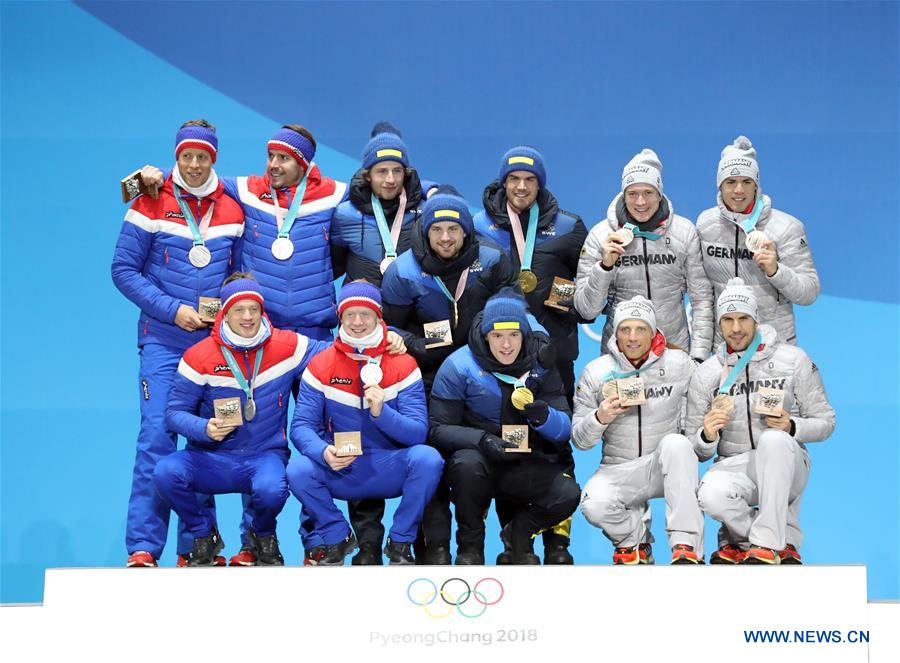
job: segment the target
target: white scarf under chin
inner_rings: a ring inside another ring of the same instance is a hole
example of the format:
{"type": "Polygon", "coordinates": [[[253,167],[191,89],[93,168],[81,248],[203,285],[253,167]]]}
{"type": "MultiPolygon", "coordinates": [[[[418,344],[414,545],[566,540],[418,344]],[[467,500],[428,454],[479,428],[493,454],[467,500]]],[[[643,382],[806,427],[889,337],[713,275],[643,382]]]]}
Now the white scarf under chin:
{"type": "Polygon", "coordinates": [[[260,344],[270,332],[269,325],[265,318],[262,318],[259,329],[253,337],[248,338],[239,335],[230,328],[227,321],[223,320],[221,325],[220,332],[224,340],[233,347],[248,348],[254,347],[260,344]]]}
{"type": "Polygon", "coordinates": [[[358,350],[363,349],[367,349],[376,347],[382,342],[383,336],[383,328],[381,324],[377,324],[374,330],[369,334],[361,338],[353,337],[341,326],[339,329],[339,336],[343,342],[358,350]]]}
{"type": "Polygon", "coordinates": [[[198,198],[204,198],[216,191],[218,187],[218,178],[215,170],[211,169],[210,174],[206,182],[202,185],[198,187],[191,187],[184,181],[176,164],[172,171],[172,177],[174,182],[180,188],[190,193],[198,198]]]}

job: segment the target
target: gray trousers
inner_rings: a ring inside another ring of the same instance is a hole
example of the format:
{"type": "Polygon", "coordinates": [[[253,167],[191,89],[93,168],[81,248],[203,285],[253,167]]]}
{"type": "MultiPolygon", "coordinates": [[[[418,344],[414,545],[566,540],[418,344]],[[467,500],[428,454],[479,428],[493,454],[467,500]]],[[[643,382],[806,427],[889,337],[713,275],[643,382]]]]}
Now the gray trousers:
{"type": "Polygon", "coordinates": [[[601,529],[616,547],[633,547],[647,540],[649,520],[646,516],[646,503],[650,498],[664,497],[666,501],[666,527],[670,548],[680,543],[692,546],[699,556],[703,556],[703,516],[697,500],[698,460],[689,440],[684,435],[670,434],[665,436],[652,454],[618,464],[601,465],[582,491],[581,510],[587,520],[601,529]]]}
{"type": "Polygon", "coordinates": [[[705,474],[699,488],[698,497],[702,509],[727,528],[727,539],[743,548],[753,545],[781,551],[790,543],[799,549],[802,540],[802,533],[799,526],[800,501],[809,476],[810,464],[808,452],[784,431],[769,429],[761,435],[756,449],[717,461],[705,474]]]}

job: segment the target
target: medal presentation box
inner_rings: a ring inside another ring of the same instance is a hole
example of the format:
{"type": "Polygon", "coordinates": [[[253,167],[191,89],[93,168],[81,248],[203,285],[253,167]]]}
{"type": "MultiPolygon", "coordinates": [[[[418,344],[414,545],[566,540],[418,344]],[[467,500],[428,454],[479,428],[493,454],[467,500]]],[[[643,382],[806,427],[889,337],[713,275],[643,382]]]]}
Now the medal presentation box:
{"type": "Polygon", "coordinates": [[[364,655],[366,660],[488,661],[511,655],[525,660],[556,660],[582,652],[602,652],[604,660],[770,662],[891,661],[890,637],[897,629],[870,632],[870,607],[866,601],[866,568],[861,566],[745,567],[602,566],[536,567],[351,567],[91,569],[48,569],[43,607],[22,609],[26,614],[4,639],[4,652],[21,644],[26,661],[68,658],[72,651],[90,651],[93,661],[161,661],[177,650],[180,658],[209,654],[210,640],[197,634],[215,634],[214,649],[229,653],[225,660],[251,659],[261,645],[246,633],[269,633],[265,647],[270,654],[296,656],[299,636],[305,657],[331,657],[339,646],[343,658],[364,655]],[[164,614],[178,606],[197,605],[220,607],[193,611],[190,629],[169,629],[163,637],[142,638],[139,652],[135,650],[134,619],[137,614],[164,614]],[[267,610],[243,612],[241,629],[222,629],[223,609],[263,603],[267,610]],[[788,633],[792,642],[750,642],[753,633],[788,633]],[[350,614],[366,617],[347,620],[339,617],[350,614]]]}

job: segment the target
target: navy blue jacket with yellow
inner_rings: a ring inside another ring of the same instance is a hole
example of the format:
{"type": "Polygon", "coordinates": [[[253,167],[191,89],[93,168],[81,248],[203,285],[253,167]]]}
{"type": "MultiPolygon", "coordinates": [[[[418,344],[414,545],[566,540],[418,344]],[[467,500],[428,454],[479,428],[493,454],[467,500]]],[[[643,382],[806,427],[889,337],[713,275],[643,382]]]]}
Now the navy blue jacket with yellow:
{"type": "MultiPolygon", "coordinates": [[[[569,313],[545,306],[555,276],[574,281],[582,247],[587,237],[587,231],[580,217],[559,209],[556,199],[549,190],[541,188],[535,203],[539,208],[538,225],[531,268],[539,280],[534,292],[525,295],[530,311],[547,330],[556,347],[559,362],[574,361],[578,354],[578,323],[583,321],[572,307],[569,313]]],[[[507,198],[504,186],[497,180],[486,186],[483,196],[484,209],[473,217],[477,234],[500,247],[510,258],[517,275],[522,263],[514,240],[507,210],[507,198]]],[[[522,223],[523,234],[527,232],[528,216],[526,212],[519,215],[522,223]]]]}
{"type": "Polygon", "coordinates": [[[566,462],[571,458],[571,448],[568,442],[571,430],[571,414],[559,374],[553,362],[546,368],[538,358],[543,343],[535,334],[528,334],[518,359],[512,365],[504,366],[494,359],[480,328],[482,316],[480,311],[472,325],[468,345],[455,351],[438,370],[432,389],[429,403],[430,443],[447,456],[460,449],[478,449],[480,440],[486,432],[500,437],[502,425],[529,425],[529,459],[544,458],[566,462]],[[522,411],[517,410],[511,403],[513,386],[494,377],[492,371],[518,378],[527,372],[526,387],[533,392],[535,400],[544,400],[549,406],[549,414],[545,423],[535,428],[529,424],[522,411]]]}
{"type": "Polygon", "coordinates": [[[240,265],[240,239],[244,229],[244,218],[240,206],[225,194],[221,181],[215,192],[200,200],[185,191],[181,195],[198,221],[208,212],[209,205],[214,204],[213,213],[203,241],[212,254],[211,262],[203,268],[193,267],[187,256],[193,245],[193,236],[175,197],[171,175],[166,179],[157,200],[144,195],[134,201],[126,214],[116,246],[111,269],[113,282],[120,291],[141,309],[138,325],[138,345],[157,343],[181,352],[209,334],[206,329],[189,332],[173,324],[176,314],[181,304],[197,309],[200,296],[217,297],[223,280],[240,265]]]}
{"type": "MultiPolygon", "coordinates": [[[[364,399],[360,371],[365,362],[353,359],[345,353],[356,351],[338,337],[333,344],[312,359],[302,376],[291,427],[291,441],[302,454],[321,466],[329,469],[323,458],[325,448],[332,444],[335,432],[360,432],[364,454],[370,454],[423,444],[426,440],[428,427],[425,396],[420,370],[410,355],[390,355],[385,351],[387,331],[385,327],[383,341],[377,348],[366,350],[364,354],[381,357],[380,365],[383,375],[380,385],[386,394],[380,416],[372,417],[364,399]]],[[[353,464],[345,471],[353,471],[353,464]]]]}
{"type": "Polygon", "coordinates": [[[479,241],[473,234],[467,235],[459,254],[449,261],[442,260],[433,252],[418,225],[412,236],[412,246],[387,269],[381,288],[385,321],[403,335],[408,351],[420,365],[428,389],[439,366],[454,350],[466,344],[474,315],[482,309],[489,298],[505,287],[518,288],[517,276],[508,257],[495,247],[479,241]],[[426,350],[423,323],[450,319],[452,327],[453,346],[426,350]],[[469,271],[465,289],[456,306],[460,317],[453,326],[451,303],[439,288],[434,277],[440,276],[451,293],[455,292],[461,274],[467,267],[469,271]]]}
{"type": "Polygon", "coordinates": [[[291,331],[272,328],[270,336],[257,348],[247,351],[229,346],[246,380],[251,376],[258,352],[263,351],[263,358],[254,386],[254,397],[257,407],[257,416],[239,427],[220,442],[213,441],[206,433],[207,420],[214,416],[213,401],[220,398],[240,397],[243,405],[247,399],[230,369],[221,350],[221,345],[226,343],[220,333],[223,315],[220,311],[210,336],[187,350],[180,363],[169,396],[166,419],[169,428],[187,438],[189,447],[239,454],[251,454],[266,451],[287,451],[287,416],[292,387],[313,356],[328,347],[329,342],[313,340],[291,331]]]}
{"type": "MultiPolygon", "coordinates": [[[[379,267],[386,254],[375,216],[371,200],[372,188],[363,176],[361,168],[351,179],[348,198],[337,207],[332,223],[332,261],[336,277],[345,272],[345,282],[363,279],[377,286],[381,285],[383,276],[379,267]]],[[[434,183],[421,181],[415,170],[409,170],[405,176],[404,183],[407,199],[398,242],[395,250],[398,256],[411,247],[416,222],[421,212],[419,208],[426,191],[433,187],[434,183]]],[[[386,204],[382,201],[388,228],[392,225],[399,203],[399,197],[386,204]]]]}
{"type": "MultiPolygon", "coordinates": [[[[254,273],[265,299],[267,312],[275,327],[297,331],[312,338],[327,340],[331,338],[333,328],[337,325],[330,248],[331,223],[334,210],[346,196],[347,184],[323,176],[314,162],[307,175],[307,187],[296,219],[290,231],[295,253],[286,260],[277,260],[270,249],[279,234],[268,175],[231,178],[221,178],[227,193],[241,204],[246,218],[246,229],[243,243],[242,270],[254,273]]],[[[279,206],[285,216],[296,191],[296,185],[277,190],[279,206]]]]}

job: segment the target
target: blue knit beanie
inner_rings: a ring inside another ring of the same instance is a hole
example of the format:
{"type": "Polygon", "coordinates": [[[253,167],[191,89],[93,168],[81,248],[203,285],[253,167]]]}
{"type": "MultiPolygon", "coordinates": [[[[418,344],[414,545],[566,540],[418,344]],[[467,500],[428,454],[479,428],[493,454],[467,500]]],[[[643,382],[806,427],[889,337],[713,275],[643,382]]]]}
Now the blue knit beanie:
{"type": "Polygon", "coordinates": [[[267,146],[269,150],[279,150],[290,154],[305,170],[308,169],[315,155],[316,149],[310,140],[301,134],[293,130],[283,127],[277,131],[269,141],[267,146]]]}
{"type": "Polygon", "coordinates": [[[362,167],[368,169],[381,161],[395,161],[400,163],[405,167],[409,168],[408,150],[401,137],[401,132],[388,122],[379,122],[372,128],[371,138],[364,148],[362,158],[362,167]]]}
{"type": "Polygon", "coordinates": [[[210,154],[211,160],[214,164],[217,157],[218,140],[215,131],[206,127],[194,125],[190,125],[185,127],[180,128],[176,135],[176,145],[175,149],[176,159],[182,150],[187,149],[200,149],[206,151],[210,154]]]}
{"type": "Polygon", "coordinates": [[[222,286],[219,296],[221,300],[223,315],[239,300],[250,299],[259,303],[264,311],[264,299],[258,284],[255,280],[247,278],[242,278],[230,282],[222,286]]]}
{"type": "Polygon", "coordinates": [[[382,301],[380,291],[377,287],[372,284],[365,281],[354,281],[344,285],[341,289],[338,295],[338,316],[340,317],[347,308],[355,306],[360,306],[367,307],[373,310],[380,319],[382,316],[382,301]]]}
{"type": "Polygon", "coordinates": [[[531,330],[527,317],[527,306],[524,298],[511,288],[506,287],[490,298],[486,303],[480,328],[483,335],[487,335],[492,330],[519,330],[525,335],[530,334],[531,330]]]}
{"type": "Polygon", "coordinates": [[[424,204],[421,215],[421,227],[423,235],[427,238],[428,231],[431,225],[436,222],[454,222],[459,224],[463,229],[466,235],[470,235],[473,231],[473,219],[467,203],[460,193],[450,185],[441,185],[424,204]]]}
{"type": "Polygon", "coordinates": [[[533,173],[538,179],[539,186],[542,190],[546,185],[546,173],[543,158],[539,151],[532,147],[523,145],[512,148],[504,155],[501,163],[499,181],[502,185],[510,173],[516,171],[525,171],[533,173]]]}

